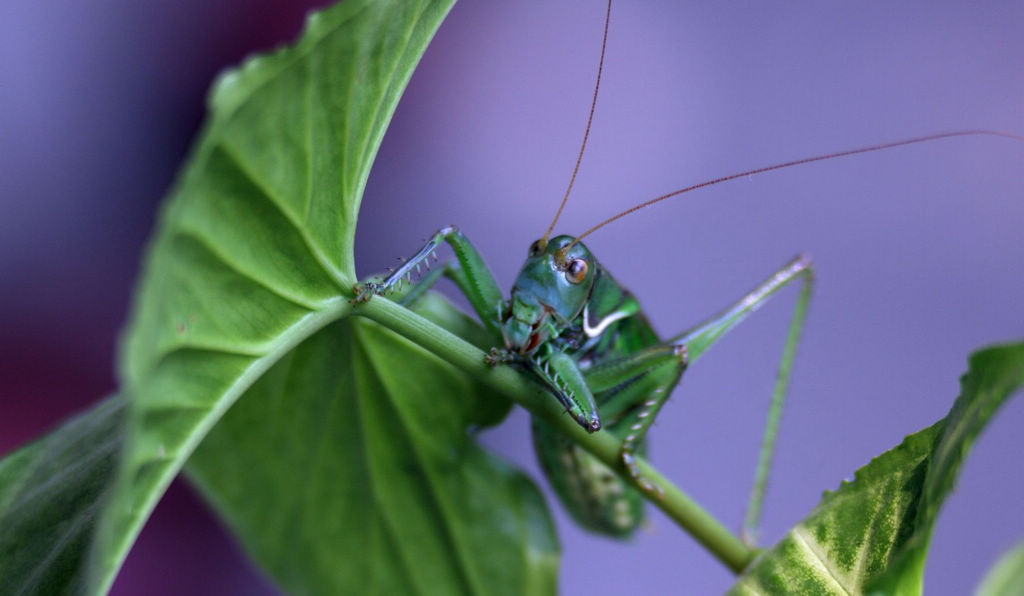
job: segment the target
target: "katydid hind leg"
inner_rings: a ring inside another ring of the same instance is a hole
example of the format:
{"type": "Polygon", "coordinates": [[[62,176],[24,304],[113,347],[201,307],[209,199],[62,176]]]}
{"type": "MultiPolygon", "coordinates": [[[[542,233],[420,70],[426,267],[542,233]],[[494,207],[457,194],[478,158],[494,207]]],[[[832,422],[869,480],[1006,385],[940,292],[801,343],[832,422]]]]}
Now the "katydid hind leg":
{"type": "Polygon", "coordinates": [[[766,421],[754,482],[741,535],[744,541],[752,546],[756,544],[762,508],[775,449],[775,444],[783,407],[788,390],[792,366],[805,322],[813,286],[813,275],[808,268],[793,312],[778,370],[768,417],[766,421]]]}
{"type": "Polygon", "coordinates": [[[814,278],[812,261],[805,256],[800,256],[786,265],[726,310],[674,339],[688,347],[691,361],[695,361],[722,336],[763,305],[778,291],[796,281],[802,284],[789,326],[762,440],[753,486],[742,530],[743,539],[752,545],[755,541],[774,453],[777,434],[783,408],[789,385],[790,375],[801,333],[803,329],[812,292],[814,278]]]}

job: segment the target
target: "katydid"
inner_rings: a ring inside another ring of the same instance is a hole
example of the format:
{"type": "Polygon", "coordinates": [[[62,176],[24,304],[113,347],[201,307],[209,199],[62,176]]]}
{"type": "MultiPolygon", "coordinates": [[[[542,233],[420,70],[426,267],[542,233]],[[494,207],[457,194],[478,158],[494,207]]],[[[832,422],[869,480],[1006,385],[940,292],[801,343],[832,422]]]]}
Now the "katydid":
{"type": "Polygon", "coordinates": [[[752,540],[758,524],[781,411],[812,291],[813,267],[807,256],[797,256],[729,307],[689,331],[664,339],[655,333],[636,298],[613,278],[580,239],[634,211],[703,187],[781,168],[955,136],[990,135],[1023,140],[1018,136],[997,131],[975,130],[955,131],[831,153],[763,167],[689,186],[640,204],[602,222],[577,236],[551,235],[571,191],[586,146],[601,79],[611,6],[609,0],[593,102],[576,166],[557,212],[546,233],[528,248],[526,260],[506,300],[479,252],[459,229],[451,225],[436,232],[418,252],[386,276],[357,284],[355,303],[399,289],[424,264],[428,265],[443,242],[451,246],[457,258],[426,276],[402,299],[409,303],[443,276],[449,278],[464,293],[495,344],[486,359],[492,365],[508,364],[522,368],[537,379],[580,426],[589,432],[608,431],[622,441],[620,457],[628,482],[541,419],[533,418],[533,440],[545,474],[572,517],[586,529],[616,537],[629,537],[643,522],[643,498],[660,498],[659,490],[640,474],[636,458],[645,454],[647,433],[691,361],[780,290],[798,281],[801,285],[786,337],[744,527],[744,536],[752,540]]]}

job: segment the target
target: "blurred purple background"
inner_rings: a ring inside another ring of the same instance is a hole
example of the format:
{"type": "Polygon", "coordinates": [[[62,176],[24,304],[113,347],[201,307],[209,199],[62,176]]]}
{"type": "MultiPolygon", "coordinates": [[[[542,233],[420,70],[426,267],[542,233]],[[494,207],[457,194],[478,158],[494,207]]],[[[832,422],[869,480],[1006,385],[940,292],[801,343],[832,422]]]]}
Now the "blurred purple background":
{"type": "MultiPolygon", "coordinates": [[[[588,243],[609,270],[640,297],[655,326],[668,336],[722,309],[801,250],[813,254],[819,280],[784,419],[773,483],[766,503],[764,541],[770,544],[858,466],[944,415],[956,396],[967,353],[980,345],[1024,336],[1024,252],[1019,241],[1024,224],[1024,143],[971,137],[781,171],[717,187],[646,211],[596,234],[588,243]]],[[[101,1],[38,3],[17,0],[0,6],[0,451],[7,452],[114,389],[114,348],[154,213],[202,117],[204,92],[215,73],[253,50],[270,48],[298,33],[306,5],[272,0],[127,4],[101,1]]],[[[693,5],[663,1],[616,5],[591,143],[560,231],[573,234],[641,200],[708,178],[832,150],[951,129],[985,127],[1024,133],[1024,4],[1000,2],[895,5],[693,5]]],[[[567,183],[586,116],[600,44],[603,4],[535,2],[458,4],[430,47],[399,108],[367,188],[357,246],[361,274],[381,269],[443,224],[456,223],[476,242],[507,290],[529,243],[543,232],[567,183]]],[[[795,293],[788,291],[691,368],[652,434],[654,460],[669,476],[734,528],[741,520],[772,383],[795,293]]],[[[980,441],[938,525],[926,578],[929,594],[967,594],[994,559],[1024,535],[1019,430],[1024,424],[1024,399],[1011,403],[980,441]]],[[[185,485],[176,484],[146,527],[114,589],[117,594],[205,594],[274,592],[185,485]]],[[[718,593],[730,584],[730,574],[657,512],[632,544],[622,545],[581,533],[555,508],[564,547],[562,588],[566,594],[718,593]]],[[[536,474],[525,414],[519,412],[484,440],[536,474]]]]}

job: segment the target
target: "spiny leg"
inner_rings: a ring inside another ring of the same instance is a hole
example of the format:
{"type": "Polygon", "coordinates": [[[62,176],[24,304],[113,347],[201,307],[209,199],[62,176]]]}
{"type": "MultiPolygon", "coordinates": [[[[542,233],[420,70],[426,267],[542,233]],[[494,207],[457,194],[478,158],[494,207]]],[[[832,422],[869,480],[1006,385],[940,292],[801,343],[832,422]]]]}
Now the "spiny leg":
{"type": "Polygon", "coordinates": [[[659,499],[663,498],[663,492],[642,475],[636,458],[643,448],[645,437],[661,409],[667,401],[687,365],[687,354],[685,345],[664,344],[642,350],[631,355],[594,365],[585,375],[594,392],[600,394],[601,414],[606,420],[615,420],[611,430],[623,440],[620,456],[623,465],[635,485],[648,496],[659,499]]]}
{"type": "Polygon", "coordinates": [[[691,360],[696,360],[723,335],[761,306],[775,293],[795,280],[803,282],[789,327],[762,441],[753,487],[742,531],[743,540],[751,545],[755,543],[766,489],[775,447],[776,438],[796,350],[805,321],[814,279],[812,262],[805,256],[799,256],[729,308],[711,319],[674,339],[688,347],[691,360]]]}
{"type": "Polygon", "coordinates": [[[455,253],[460,267],[445,266],[443,272],[429,274],[401,300],[406,303],[413,301],[434,283],[442,274],[452,279],[468,299],[484,325],[496,341],[501,341],[500,315],[504,303],[501,290],[480,254],[464,234],[454,226],[448,226],[435,233],[418,252],[380,281],[367,281],[356,284],[353,303],[365,302],[372,296],[396,291],[425,265],[429,270],[429,260],[436,257],[436,251],[442,242],[447,242],[455,253]]]}
{"type": "MultiPolygon", "coordinates": [[[[406,288],[403,282],[399,282],[394,289],[379,292],[400,305],[410,308],[414,307],[425,294],[434,287],[441,277],[446,276],[448,268],[453,266],[447,262],[444,266],[432,269],[428,268],[429,272],[418,280],[412,281],[410,286],[406,288]]],[[[359,285],[364,291],[371,292],[366,287],[379,282],[367,281],[359,285]]]]}
{"type": "Polygon", "coordinates": [[[577,423],[590,433],[601,430],[601,423],[592,390],[573,358],[560,351],[553,351],[540,360],[526,359],[521,362],[532,370],[552,391],[555,396],[577,423]]]}

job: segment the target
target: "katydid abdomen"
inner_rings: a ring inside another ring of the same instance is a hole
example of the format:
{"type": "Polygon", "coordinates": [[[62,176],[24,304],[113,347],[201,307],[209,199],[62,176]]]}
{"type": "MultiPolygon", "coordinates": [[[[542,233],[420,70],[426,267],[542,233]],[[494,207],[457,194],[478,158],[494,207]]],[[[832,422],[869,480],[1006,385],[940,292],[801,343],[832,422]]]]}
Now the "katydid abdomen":
{"type": "MultiPolygon", "coordinates": [[[[552,487],[573,519],[581,526],[596,532],[616,536],[629,536],[643,520],[643,497],[640,492],[627,485],[616,473],[543,420],[534,417],[532,421],[533,441],[538,459],[552,487]]],[[[646,451],[644,445],[639,452],[646,451]]]]}

